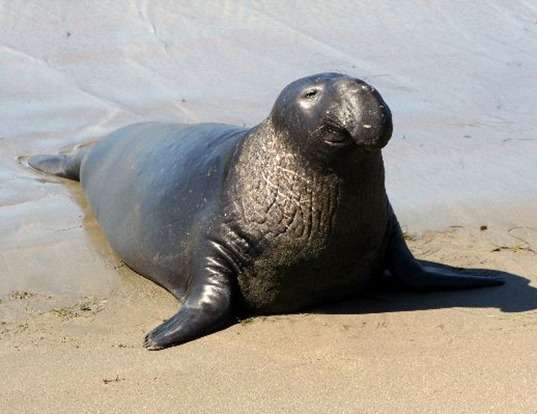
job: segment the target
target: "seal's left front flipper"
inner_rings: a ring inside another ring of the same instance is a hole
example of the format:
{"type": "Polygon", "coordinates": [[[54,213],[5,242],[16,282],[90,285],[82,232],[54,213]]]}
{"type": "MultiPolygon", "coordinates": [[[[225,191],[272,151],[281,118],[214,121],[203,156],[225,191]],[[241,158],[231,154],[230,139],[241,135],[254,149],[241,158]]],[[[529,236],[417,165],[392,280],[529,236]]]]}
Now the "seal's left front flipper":
{"type": "Polygon", "coordinates": [[[405,285],[417,290],[467,289],[502,285],[505,283],[503,279],[495,276],[489,276],[474,274],[469,274],[470,270],[463,270],[448,266],[436,264],[428,262],[423,262],[416,260],[408,248],[399,225],[392,211],[392,224],[390,240],[388,246],[386,259],[388,271],[405,285]]]}
{"type": "Polygon", "coordinates": [[[208,267],[199,270],[199,274],[194,274],[191,288],[183,305],[177,314],[151,331],[145,336],[144,345],[148,350],[158,350],[190,341],[222,329],[231,324],[231,287],[228,275],[218,269],[208,267]]]}

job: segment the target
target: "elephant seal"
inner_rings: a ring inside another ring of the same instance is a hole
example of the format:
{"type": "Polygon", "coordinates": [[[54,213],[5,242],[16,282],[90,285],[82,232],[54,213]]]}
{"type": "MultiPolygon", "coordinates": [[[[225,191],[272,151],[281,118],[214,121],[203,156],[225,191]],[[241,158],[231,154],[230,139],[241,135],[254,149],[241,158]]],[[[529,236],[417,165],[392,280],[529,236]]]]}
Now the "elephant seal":
{"type": "Polygon", "coordinates": [[[142,123],[121,128],[94,144],[67,155],[37,155],[29,159],[29,164],[39,170],[60,176],[80,180],[91,206],[111,245],[129,267],[165,288],[183,303],[178,313],[146,335],[144,346],[153,350],[183,343],[223,328],[231,323],[237,313],[260,314],[289,313],[322,303],[341,300],[359,293],[372,277],[387,271],[407,285],[417,289],[469,288],[503,284],[501,279],[464,273],[454,268],[427,265],[416,260],[407,247],[385,191],[382,150],[392,135],[391,112],[377,91],[363,81],[337,73],[323,73],[294,81],[283,89],[267,119],[250,129],[215,123],[198,124],[142,123]]]}

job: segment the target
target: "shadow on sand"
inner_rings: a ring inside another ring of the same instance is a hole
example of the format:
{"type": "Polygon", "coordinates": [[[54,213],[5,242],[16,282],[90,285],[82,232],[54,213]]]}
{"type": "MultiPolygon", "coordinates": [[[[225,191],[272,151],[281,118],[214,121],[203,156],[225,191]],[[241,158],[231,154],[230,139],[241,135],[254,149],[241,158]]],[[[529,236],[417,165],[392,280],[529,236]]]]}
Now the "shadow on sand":
{"type": "MultiPolygon", "coordinates": [[[[504,278],[505,282],[503,286],[464,290],[447,290],[431,292],[418,292],[410,290],[390,275],[385,275],[372,283],[369,289],[364,292],[358,300],[352,300],[328,305],[315,309],[315,313],[336,314],[356,314],[379,313],[422,310],[459,307],[466,308],[496,308],[507,313],[531,311],[537,309],[537,289],[529,285],[530,281],[526,278],[510,273],[501,271],[484,269],[459,269],[464,273],[504,278]]],[[[451,268],[438,263],[422,261],[423,264],[431,264],[442,267],[451,268]]]]}

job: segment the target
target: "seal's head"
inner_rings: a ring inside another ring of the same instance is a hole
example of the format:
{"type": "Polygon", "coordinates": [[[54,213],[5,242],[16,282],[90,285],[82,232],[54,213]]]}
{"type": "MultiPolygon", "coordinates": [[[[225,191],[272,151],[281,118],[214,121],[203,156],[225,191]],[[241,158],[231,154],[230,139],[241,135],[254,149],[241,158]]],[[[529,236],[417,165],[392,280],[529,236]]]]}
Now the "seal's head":
{"type": "Polygon", "coordinates": [[[361,80],[337,73],[323,73],[294,81],[283,89],[276,101],[271,113],[271,119],[276,131],[286,136],[293,145],[297,145],[300,151],[322,160],[337,160],[341,154],[351,153],[355,150],[375,151],[385,146],[391,137],[392,131],[391,112],[376,89],[361,80]]]}

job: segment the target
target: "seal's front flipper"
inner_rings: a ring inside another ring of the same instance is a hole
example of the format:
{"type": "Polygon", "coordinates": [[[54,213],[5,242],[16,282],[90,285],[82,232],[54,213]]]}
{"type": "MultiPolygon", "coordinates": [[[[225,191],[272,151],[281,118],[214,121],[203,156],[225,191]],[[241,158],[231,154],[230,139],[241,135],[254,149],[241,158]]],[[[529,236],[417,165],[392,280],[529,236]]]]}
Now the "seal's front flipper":
{"type": "Polygon", "coordinates": [[[191,289],[181,309],[171,318],[151,331],[145,336],[144,345],[148,350],[156,350],[190,341],[224,328],[231,324],[231,288],[228,275],[219,268],[207,266],[198,275],[194,275],[191,289]]]}
{"type": "Polygon", "coordinates": [[[408,248],[404,239],[399,225],[395,217],[392,212],[393,218],[390,241],[388,246],[387,255],[387,267],[391,274],[401,281],[403,284],[414,289],[421,290],[464,289],[503,285],[505,283],[503,279],[493,276],[488,276],[468,273],[472,270],[465,270],[429,262],[421,262],[415,259],[408,248]]]}

